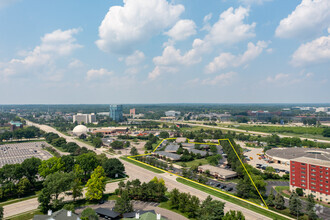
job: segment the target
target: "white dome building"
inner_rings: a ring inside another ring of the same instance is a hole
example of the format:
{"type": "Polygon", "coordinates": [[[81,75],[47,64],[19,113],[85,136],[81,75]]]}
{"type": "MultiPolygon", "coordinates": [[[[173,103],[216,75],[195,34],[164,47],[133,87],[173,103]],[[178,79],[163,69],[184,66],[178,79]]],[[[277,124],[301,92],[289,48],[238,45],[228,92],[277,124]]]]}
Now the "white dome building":
{"type": "Polygon", "coordinates": [[[88,130],[88,128],[86,126],[82,125],[78,125],[73,129],[72,133],[77,136],[80,136],[82,134],[87,134],[88,130]]]}

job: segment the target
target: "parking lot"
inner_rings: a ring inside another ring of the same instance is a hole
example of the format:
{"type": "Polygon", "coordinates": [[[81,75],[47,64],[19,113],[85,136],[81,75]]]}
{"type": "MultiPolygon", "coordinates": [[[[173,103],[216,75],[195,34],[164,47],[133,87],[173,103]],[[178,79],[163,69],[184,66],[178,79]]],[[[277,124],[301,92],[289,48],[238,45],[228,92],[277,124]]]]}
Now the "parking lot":
{"type": "Polygon", "coordinates": [[[253,166],[254,167],[259,168],[257,165],[257,164],[269,166],[274,167],[272,168],[277,169],[280,171],[276,174],[278,174],[281,176],[285,174],[285,172],[281,172],[280,170],[288,171],[290,170],[290,166],[285,164],[271,163],[267,163],[269,162],[265,159],[263,159],[261,155],[263,155],[263,148],[257,148],[247,147],[245,146],[242,148],[250,150],[249,151],[244,153],[244,156],[247,156],[248,160],[247,163],[253,166]]]}
{"type": "Polygon", "coordinates": [[[18,143],[12,144],[0,145],[0,167],[2,167],[7,164],[11,164],[22,163],[25,159],[33,157],[39,158],[42,160],[46,160],[52,157],[54,157],[49,152],[42,149],[42,145],[48,146],[47,142],[41,141],[43,142],[34,142],[18,143]]]}
{"type": "Polygon", "coordinates": [[[233,193],[237,192],[236,191],[236,183],[225,183],[214,180],[209,180],[206,184],[212,187],[214,187],[222,190],[225,191],[233,193]]]}

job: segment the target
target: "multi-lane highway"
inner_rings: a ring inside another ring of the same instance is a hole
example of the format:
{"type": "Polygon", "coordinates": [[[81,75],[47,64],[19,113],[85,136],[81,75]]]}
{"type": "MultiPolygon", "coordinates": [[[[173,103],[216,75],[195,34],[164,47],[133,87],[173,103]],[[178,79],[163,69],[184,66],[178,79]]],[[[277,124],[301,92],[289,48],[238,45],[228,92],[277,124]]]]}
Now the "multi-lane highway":
{"type": "MultiPolygon", "coordinates": [[[[209,194],[183,184],[176,181],[176,176],[169,173],[158,174],[145,169],[125,161],[121,160],[125,166],[126,173],[129,175],[129,179],[139,179],[146,182],[149,181],[156,176],[164,179],[167,187],[170,190],[177,188],[182,192],[186,192],[196,196],[202,200],[204,200],[209,194]]],[[[38,203],[37,199],[30,199],[22,202],[4,206],[5,214],[7,217],[28,211],[29,209],[32,210],[38,208],[38,203]],[[25,207],[21,208],[18,207],[25,207]]],[[[49,126],[45,125],[41,125],[27,121],[27,124],[35,126],[46,132],[51,132],[56,133],[67,140],[67,142],[76,142],[79,146],[88,148],[88,149],[92,150],[98,154],[102,153],[102,151],[93,147],[74,138],[63,134],[59,132],[55,129],[49,126]]],[[[247,219],[255,220],[258,219],[272,219],[268,217],[254,212],[250,210],[235,204],[220,199],[214,196],[214,199],[220,200],[226,203],[225,206],[225,211],[233,210],[237,210],[242,211],[246,218],[247,219]]],[[[106,188],[111,192],[116,188],[110,186],[106,188]]],[[[111,157],[110,154],[106,156],[111,157]]]]}

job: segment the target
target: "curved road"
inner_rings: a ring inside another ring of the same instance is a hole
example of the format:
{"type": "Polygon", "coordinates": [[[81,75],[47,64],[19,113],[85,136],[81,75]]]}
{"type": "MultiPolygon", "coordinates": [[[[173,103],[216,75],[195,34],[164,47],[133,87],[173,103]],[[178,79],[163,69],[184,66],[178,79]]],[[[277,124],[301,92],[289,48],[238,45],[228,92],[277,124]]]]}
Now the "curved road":
{"type": "MultiPolygon", "coordinates": [[[[200,200],[204,200],[209,194],[183,184],[176,181],[176,176],[168,173],[164,173],[160,174],[147,170],[135,165],[125,161],[121,160],[125,167],[126,172],[130,179],[140,179],[142,183],[149,181],[156,176],[159,178],[163,178],[168,189],[171,190],[177,188],[181,191],[197,196],[200,200]]],[[[32,210],[36,209],[38,207],[38,203],[37,199],[31,199],[16,203],[10,205],[4,206],[4,211],[6,217],[32,210]]],[[[257,220],[270,220],[271,218],[254,212],[250,210],[240,206],[221,199],[217,197],[212,198],[225,202],[225,211],[234,210],[240,211],[245,215],[246,219],[257,220]]],[[[59,132],[55,129],[49,126],[45,125],[41,125],[28,121],[27,120],[27,124],[35,126],[46,132],[52,132],[57,134],[61,137],[65,138],[69,142],[76,142],[79,146],[88,148],[98,154],[103,153],[99,149],[95,149],[95,148],[74,138],[63,134],[59,132]]],[[[107,190],[113,190],[115,189],[108,189],[108,185],[107,190]]],[[[110,188],[112,188],[111,185],[108,184],[110,188]]],[[[107,154],[108,158],[111,156],[107,154]]],[[[280,215],[282,214],[276,213],[280,215]]]]}

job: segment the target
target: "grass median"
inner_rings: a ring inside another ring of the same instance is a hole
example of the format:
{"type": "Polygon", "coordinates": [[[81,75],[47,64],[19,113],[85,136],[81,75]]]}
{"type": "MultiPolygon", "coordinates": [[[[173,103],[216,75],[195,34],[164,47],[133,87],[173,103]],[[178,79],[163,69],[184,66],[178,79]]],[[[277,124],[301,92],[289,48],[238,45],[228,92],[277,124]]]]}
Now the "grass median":
{"type": "Polygon", "coordinates": [[[225,194],[215,190],[209,188],[179,177],[178,176],[177,181],[181,183],[189,186],[204,192],[222,199],[227,201],[238,205],[248,209],[252,211],[263,215],[271,218],[281,220],[285,220],[290,219],[277,214],[251,204],[225,194]]]}
{"type": "Polygon", "coordinates": [[[145,164],[139,162],[133,159],[130,159],[126,157],[119,157],[122,159],[133,164],[141,167],[148,170],[153,172],[156,173],[165,173],[165,172],[152,167],[145,164]]]}

